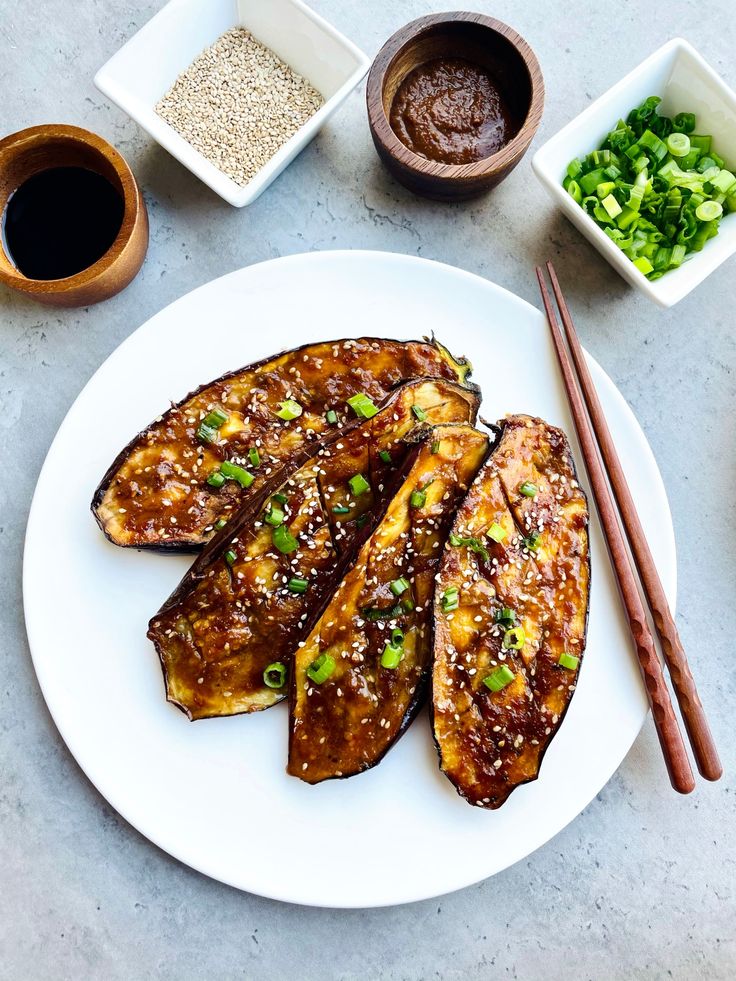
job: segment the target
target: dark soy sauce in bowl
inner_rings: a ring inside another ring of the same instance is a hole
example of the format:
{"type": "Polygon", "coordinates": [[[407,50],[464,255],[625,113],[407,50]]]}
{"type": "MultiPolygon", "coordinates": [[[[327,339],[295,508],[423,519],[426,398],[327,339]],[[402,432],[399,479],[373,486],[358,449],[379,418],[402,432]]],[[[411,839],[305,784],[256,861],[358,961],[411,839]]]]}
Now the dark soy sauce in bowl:
{"type": "Polygon", "coordinates": [[[27,279],[52,280],[73,276],[92,265],[107,252],[121,229],[124,212],[124,201],[117,189],[104,176],[83,167],[70,166],[45,169],[35,174],[22,183],[9,199],[2,220],[3,245],[8,258],[27,279]]]}

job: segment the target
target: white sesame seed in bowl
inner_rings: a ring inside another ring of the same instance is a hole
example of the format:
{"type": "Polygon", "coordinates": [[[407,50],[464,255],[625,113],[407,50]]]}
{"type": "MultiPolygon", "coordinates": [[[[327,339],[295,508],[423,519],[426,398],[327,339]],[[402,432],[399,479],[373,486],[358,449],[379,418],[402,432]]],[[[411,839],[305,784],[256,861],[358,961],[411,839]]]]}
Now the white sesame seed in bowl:
{"type": "Polygon", "coordinates": [[[94,84],[184,165],[234,207],[251,204],[310,141],[361,80],[371,64],[367,56],[327,22],[299,0],[171,0],[97,72],[94,84]]]}

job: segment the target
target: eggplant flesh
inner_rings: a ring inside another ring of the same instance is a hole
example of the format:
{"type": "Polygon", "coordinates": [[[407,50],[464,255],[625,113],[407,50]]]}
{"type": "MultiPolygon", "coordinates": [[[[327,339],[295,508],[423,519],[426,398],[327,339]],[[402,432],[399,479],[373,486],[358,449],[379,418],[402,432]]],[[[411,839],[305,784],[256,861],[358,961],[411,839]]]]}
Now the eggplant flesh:
{"type": "Polygon", "coordinates": [[[90,505],[100,528],[111,542],[120,546],[178,551],[196,551],[213,536],[217,520],[235,513],[244,499],[273,477],[278,468],[292,466],[303,449],[356,419],[345,400],[362,392],[378,404],[401,382],[424,377],[438,377],[465,384],[471,367],[466,361],[455,359],[440,343],[364,338],[313,343],[232,372],[196,390],[155,420],[123,449],[105,474],[90,505]],[[255,483],[245,491],[237,480],[228,480],[223,487],[213,488],[207,481],[225,460],[249,470],[255,483]],[[296,401],[301,412],[295,419],[282,419],[277,414],[286,399],[296,401]],[[329,410],[336,412],[336,422],[326,420],[329,410]],[[250,459],[257,452],[257,464],[250,459]]]}
{"type": "Polygon", "coordinates": [[[458,511],[440,567],[434,605],[434,649],[431,710],[433,730],[442,769],[468,803],[491,809],[500,807],[517,786],[537,778],[545,752],[561,724],[576,687],[586,641],[590,574],[587,500],[578,482],[565,434],[540,419],[517,414],[501,422],[501,437],[458,511]],[[458,604],[449,612],[442,600],[448,591],[457,590],[458,604]],[[509,634],[513,626],[523,631],[509,634]]]}
{"type": "Polygon", "coordinates": [[[423,701],[431,657],[431,618],[434,581],[447,532],[456,508],[488,453],[489,437],[465,424],[435,427],[405,466],[403,480],[379,524],[362,546],[354,563],[295,655],[290,690],[290,727],[288,772],[309,783],[354,775],[375,765],[408,727],[423,701]],[[320,682],[313,672],[326,657],[334,662],[332,673],[320,682]],[[383,662],[387,643],[400,650],[400,659],[393,667],[383,662]]]}
{"type": "Polygon", "coordinates": [[[475,421],[479,396],[457,383],[428,378],[396,388],[377,415],[328,435],[317,447],[305,449],[296,469],[264,485],[207,546],[167,602],[150,622],[148,635],[155,645],[163,668],[167,697],[192,719],[239,714],[267,708],[286,697],[287,686],[269,687],[263,673],[270,664],[280,662],[288,672],[294,651],[332,595],[357,550],[383,512],[408,456],[414,452],[413,438],[433,423],[475,421]],[[282,511],[283,526],[299,545],[291,552],[282,552],[275,544],[274,522],[282,511]],[[296,592],[293,580],[306,585],[303,592],[296,592]],[[427,417],[420,425],[416,416],[427,417]]]}

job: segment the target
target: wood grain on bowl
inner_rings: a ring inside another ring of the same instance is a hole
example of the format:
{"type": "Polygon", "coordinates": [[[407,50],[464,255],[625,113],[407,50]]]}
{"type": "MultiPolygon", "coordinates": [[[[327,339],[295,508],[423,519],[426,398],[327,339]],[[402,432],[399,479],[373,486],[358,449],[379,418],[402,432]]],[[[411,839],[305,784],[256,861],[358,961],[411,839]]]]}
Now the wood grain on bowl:
{"type": "Polygon", "coordinates": [[[89,305],[109,298],[124,289],[137,274],[144,260],[148,244],[148,220],[146,207],[132,171],[120,153],[101,137],[83,128],[60,124],[48,124],[25,129],[0,140],[0,214],[4,213],[10,197],[25,181],[45,170],[61,167],[79,167],[90,170],[106,178],[123,199],[124,208],[121,226],[110,248],[96,261],[76,274],[58,279],[32,279],[24,275],[11,260],[4,247],[0,247],[0,282],[42,303],[68,307],[89,305]]]}
{"type": "Polygon", "coordinates": [[[540,123],[544,104],[544,83],[538,61],[526,41],[509,26],[493,18],[478,13],[457,12],[425,16],[412,22],[394,34],[379,51],[369,74],[367,85],[367,106],[370,129],[377,152],[390,173],[401,183],[415,193],[438,200],[451,201],[467,199],[488,191],[506,177],[523,157],[540,123]],[[402,82],[417,67],[438,58],[460,58],[484,68],[496,79],[520,124],[517,134],[495,154],[470,163],[451,164],[430,160],[412,151],[398,137],[390,124],[391,106],[402,82]]]}

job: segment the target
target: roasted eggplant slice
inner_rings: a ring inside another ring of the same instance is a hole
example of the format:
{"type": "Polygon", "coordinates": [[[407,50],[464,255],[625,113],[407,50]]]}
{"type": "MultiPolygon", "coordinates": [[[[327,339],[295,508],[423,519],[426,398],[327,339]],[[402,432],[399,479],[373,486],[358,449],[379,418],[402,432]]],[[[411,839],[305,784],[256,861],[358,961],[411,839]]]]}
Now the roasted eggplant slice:
{"type": "Polygon", "coordinates": [[[438,377],[465,384],[470,367],[466,361],[458,361],[438,342],[401,342],[383,339],[363,338],[308,345],[238,370],[200,388],[169,409],[122,450],[105,475],[94,496],[91,508],[103,532],[114,545],[184,551],[196,550],[213,535],[216,522],[236,511],[246,495],[252,495],[282,466],[292,466],[304,447],[373,409],[372,404],[380,404],[392,388],[405,381],[423,377],[438,377]],[[356,395],[367,400],[353,408],[346,403],[356,395]]]}
{"type": "Polygon", "coordinates": [[[290,731],[288,772],[309,783],[356,774],[375,765],[407,728],[420,705],[426,686],[431,653],[431,614],[434,583],[444,540],[456,507],[488,453],[489,437],[464,424],[433,428],[412,460],[406,465],[403,481],[379,525],[360,549],[358,557],[295,656],[290,692],[290,731]]]}
{"type": "Polygon", "coordinates": [[[468,803],[497,809],[517,786],[537,778],[544,754],[561,723],[575,689],[586,636],[590,576],[587,503],[577,480],[567,440],[562,432],[539,419],[521,415],[503,421],[501,438],[458,511],[441,563],[434,602],[434,658],[432,676],[433,729],[443,771],[468,803]]]}
{"type": "Polygon", "coordinates": [[[393,392],[382,409],[370,419],[354,422],[303,452],[296,470],[267,484],[249,500],[211,542],[150,625],[149,632],[161,659],[168,697],[192,719],[231,715],[266,708],[285,697],[287,677],[294,648],[307,634],[386,505],[414,443],[404,441],[420,425],[417,415],[426,419],[420,424],[475,421],[479,398],[473,391],[449,381],[430,379],[405,384],[393,392]]]}

